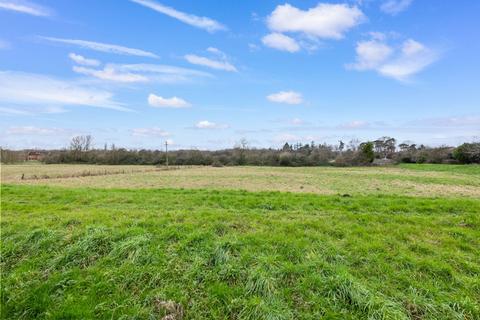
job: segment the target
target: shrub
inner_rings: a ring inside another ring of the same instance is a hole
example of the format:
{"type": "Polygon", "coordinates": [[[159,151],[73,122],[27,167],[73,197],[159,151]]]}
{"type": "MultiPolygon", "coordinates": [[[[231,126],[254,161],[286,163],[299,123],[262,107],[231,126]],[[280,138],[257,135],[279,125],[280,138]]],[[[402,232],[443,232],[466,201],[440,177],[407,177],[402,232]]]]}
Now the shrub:
{"type": "Polygon", "coordinates": [[[374,144],[371,142],[361,143],[357,157],[357,162],[360,164],[369,164],[373,162],[375,156],[374,151],[374,144]]]}
{"type": "Polygon", "coordinates": [[[480,143],[464,143],[455,149],[453,153],[454,158],[461,162],[462,163],[468,164],[473,163],[480,163],[480,143]]]}
{"type": "Polygon", "coordinates": [[[213,167],[223,167],[224,165],[223,163],[218,160],[214,160],[211,165],[213,167]]]}

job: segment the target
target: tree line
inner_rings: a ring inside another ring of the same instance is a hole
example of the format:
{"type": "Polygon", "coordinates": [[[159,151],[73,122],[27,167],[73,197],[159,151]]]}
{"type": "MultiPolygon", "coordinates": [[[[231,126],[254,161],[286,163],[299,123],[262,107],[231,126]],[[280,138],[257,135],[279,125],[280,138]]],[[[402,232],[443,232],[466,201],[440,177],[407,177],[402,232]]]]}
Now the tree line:
{"type": "MultiPolygon", "coordinates": [[[[336,144],[297,143],[293,144],[285,143],[282,148],[251,148],[246,140],[242,140],[233,148],[212,151],[191,149],[168,151],[168,163],[174,165],[201,165],[224,166],[246,165],[259,166],[322,166],[326,165],[343,166],[357,166],[377,164],[402,163],[459,163],[463,164],[480,163],[480,143],[465,143],[457,147],[444,146],[436,147],[430,147],[409,142],[397,143],[396,139],[389,137],[382,137],[373,141],[361,142],[357,140],[352,140],[348,142],[340,141],[336,144]]],[[[167,160],[167,153],[162,150],[133,149],[119,148],[114,145],[97,148],[93,148],[93,138],[89,136],[77,136],[72,139],[69,147],[61,150],[40,150],[42,155],[41,161],[48,164],[77,163],[119,165],[165,165],[167,160]]],[[[17,151],[1,149],[1,163],[10,163],[26,160],[28,150],[17,151]]]]}

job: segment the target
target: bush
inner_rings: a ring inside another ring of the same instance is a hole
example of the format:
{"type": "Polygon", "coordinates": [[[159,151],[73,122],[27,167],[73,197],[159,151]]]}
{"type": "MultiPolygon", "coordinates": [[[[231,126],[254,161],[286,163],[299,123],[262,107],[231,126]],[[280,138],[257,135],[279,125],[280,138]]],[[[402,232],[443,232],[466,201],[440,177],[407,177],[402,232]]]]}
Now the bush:
{"type": "Polygon", "coordinates": [[[468,164],[473,163],[480,163],[480,143],[464,143],[455,149],[453,153],[454,158],[461,162],[462,163],[468,164]]]}
{"type": "Polygon", "coordinates": [[[374,150],[374,146],[373,142],[368,142],[360,144],[359,152],[358,152],[356,161],[360,164],[369,164],[373,162],[375,157],[374,150]]]}
{"type": "Polygon", "coordinates": [[[223,163],[218,160],[214,160],[211,165],[213,167],[224,167],[223,163]]]}

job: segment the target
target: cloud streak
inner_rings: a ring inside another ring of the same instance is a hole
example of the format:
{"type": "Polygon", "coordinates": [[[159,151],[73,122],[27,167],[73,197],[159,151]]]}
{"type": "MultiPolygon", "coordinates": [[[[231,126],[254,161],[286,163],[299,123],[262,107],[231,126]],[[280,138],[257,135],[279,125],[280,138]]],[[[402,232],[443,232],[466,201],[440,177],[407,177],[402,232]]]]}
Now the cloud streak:
{"type": "Polygon", "coordinates": [[[65,129],[57,128],[44,128],[32,126],[22,126],[18,127],[10,127],[10,128],[6,130],[6,134],[13,135],[56,135],[61,134],[66,132],[66,130],[65,129]]]}
{"type": "Polygon", "coordinates": [[[63,106],[86,106],[104,108],[122,111],[132,111],[112,99],[113,95],[110,91],[101,90],[73,81],[59,79],[39,74],[26,73],[11,71],[0,71],[0,101],[18,106],[29,107],[40,107],[51,106],[57,108],[63,106]]]}
{"type": "Polygon", "coordinates": [[[151,9],[157,12],[164,14],[194,27],[206,30],[212,33],[217,31],[226,30],[226,27],[220,23],[210,18],[206,17],[200,17],[195,15],[182,12],[154,1],[148,0],[130,0],[133,2],[151,9]]]}
{"type": "Polygon", "coordinates": [[[103,43],[84,40],[74,39],[67,39],[51,37],[39,36],[40,39],[46,40],[50,42],[67,44],[76,46],[81,48],[88,49],[101,52],[123,55],[137,56],[155,58],[159,57],[154,53],[138,49],[112,44],[103,43]]]}
{"type": "Polygon", "coordinates": [[[144,83],[148,82],[169,83],[177,83],[190,82],[197,78],[209,78],[213,77],[211,74],[193,69],[184,68],[168,65],[142,64],[111,64],[107,64],[101,69],[79,66],[73,66],[73,71],[77,73],[96,78],[105,81],[121,83],[144,83]]]}
{"type": "Polygon", "coordinates": [[[98,66],[101,64],[100,61],[93,59],[89,59],[82,56],[74,53],[70,53],[69,56],[70,59],[76,63],[80,65],[89,66],[98,66]]]}
{"type": "Polygon", "coordinates": [[[137,137],[167,137],[171,135],[170,133],[164,130],[157,127],[154,127],[150,128],[135,128],[131,130],[132,136],[137,137]]]}
{"type": "Polygon", "coordinates": [[[213,69],[227,71],[232,72],[236,72],[238,71],[236,67],[227,61],[223,60],[216,60],[205,57],[192,54],[188,54],[183,57],[191,64],[205,66],[213,69]]]}
{"type": "Polygon", "coordinates": [[[0,9],[5,10],[12,11],[25,14],[41,17],[50,17],[54,12],[50,9],[28,1],[15,0],[17,1],[0,0],[0,9]]]}
{"type": "Polygon", "coordinates": [[[107,66],[103,69],[99,70],[85,67],[78,66],[74,66],[73,71],[77,73],[94,77],[103,80],[126,83],[147,82],[148,78],[142,75],[133,73],[125,72],[118,72],[115,68],[111,66],[107,66]]]}

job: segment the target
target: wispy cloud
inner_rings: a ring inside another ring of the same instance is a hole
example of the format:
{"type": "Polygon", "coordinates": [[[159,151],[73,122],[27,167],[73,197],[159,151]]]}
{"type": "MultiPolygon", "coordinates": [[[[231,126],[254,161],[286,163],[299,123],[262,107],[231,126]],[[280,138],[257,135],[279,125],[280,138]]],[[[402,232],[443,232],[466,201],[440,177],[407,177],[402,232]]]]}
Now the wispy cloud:
{"type": "Polygon", "coordinates": [[[18,127],[11,127],[6,130],[5,133],[9,135],[56,135],[61,134],[66,132],[66,130],[65,129],[57,128],[44,128],[33,126],[20,126],[18,127]]]}
{"type": "Polygon", "coordinates": [[[211,74],[193,69],[184,68],[168,65],[142,64],[109,64],[111,63],[105,65],[103,69],[88,68],[80,66],[73,66],[73,70],[74,72],[89,76],[102,80],[113,82],[126,83],[142,83],[147,82],[170,83],[180,83],[193,81],[197,78],[208,78],[213,77],[211,74]]]}
{"type": "Polygon", "coordinates": [[[204,17],[200,17],[195,15],[182,12],[154,1],[148,0],[130,0],[133,2],[144,6],[153,10],[171,17],[185,23],[198,28],[206,30],[209,32],[214,32],[222,30],[226,30],[226,27],[220,23],[210,18],[204,17]]]}
{"type": "Polygon", "coordinates": [[[303,103],[303,98],[301,94],[297,92],[293,91],[279,91],[281,92],[271,94],[267,96],[267,99],[272,102],[289,104],[293,105],[297,105],[303,103]]]}
{"type": "Polygon", "coordinates": [[[186,108],[191,106],[191,104],[183,99],[175,96],[170,98],[165,98],[154,94],[150,94],[148,97],[148,102],[150,106],[158,108],[186,108]]]}
{"type": "Polygon", "coordinates": [[[30,15],[42,17],[47,17],[53,15],[53,11],[50,9],[28,1],[20,0],[14,0],[16,1],[8,0],[0,0],[0,9],[7,10],[30,15]]]}
{"type": "Polygon", "coordinates": [[[17,106],[30,107],[35,106],[40,107],[49,106],[53,107],[70,106],[87,106],[105,108],[123,111],[131,111],[118,102],[112,100],[113,96],[111,92],[97,89],[75,81],[65,80],[59,79],[44,75],[11,71],[0,71],[0,101],[17,106]]]}
{"type": "Polygon", "coordinates": [[[153,128],[135,128],[131,130],[132,136],[137,137],[167,137],[171,135],[170,133],[160,128],[156,127],[151,127],[153,128]]]}
{"type": "Polygon", "coordinates": [[[216,59],[212,58],[190,54],[185,55],[184,57],[188,62],[192,64],[204,66],[214,69],[227,71],[232,72],[236,72],[238,71],[236,67],[228,61],[227,55],[223,52],[216,48],[211,47],[206,50],[216,56],[216,59]]]}
{"type": "Polygon", "coordinates": [[[393,15],[395,15],[405,10],[412,4],[413,0],[387,0],[381,5],[380,9],[384,12],[393,15]]]}
{"type": "Polygon", "coordinates": [[[139,49],[131,48],[118,45],[89,41],[85,40],[71,39],[67,39],[51,37],[39,36],[40,39],[46,40],[51,42],[67,44],[73,45],[82,48],[103,52],[122,55],[140,56],[143,57],[158,58],[157,54],[139,49]]]}
{"type": "Polygon", "coordinates": [[[70,53],[69,56],[70,59],[76,63],[80,65],[89,66],[98,66],[101,64],[100,61],[93,59],[89,59],[82,56],[74,53],[70,53]]]}
{"type": "Polygon", "coordinates": [[[358,42],[356,48],[356,62],[351,64],[346,65],[347,69],[351,69],[361,71],[373,70],[384,76],[392,78],[401,81],[408,81],[414,75],[420,72],[439,59],[439,54],[434,50],[419,42],[412,39],[406,40],[398,46],[395,47],[387,44],[385,39],[376,37],[370,40],[358,42]]]}
{"type": "Polygon", "coordinates": [[[18,109],[13,107],[0,107],[0,114],[7,115],[31,115],[31,113],[25,110],[18,109]]]}
{"type": "Polygon", "coordinates": [[[195,128],[200,129],[224,129],[229,127],[228,125],[224,124],[220,124],[206,120],[201,120],[203,121],[200,121],[195,124],[195,128]]]}
{"type": "MultiPolygon", "coordinates": [[[[480,115],[471,115],[467,116],[461,115],[460,116],[442,117],[422,119],[409,122],[408,124],[410,125],[431,127],[446,128],[456,128],[454,127],[461,128],[480,128],[480,115]]],[[[480,136],[480,130],[478,130],[479,134],[480,136]]]]}
{"type": "Polygon", "coordinates": [[[118,82],[129,83],[143,82],[147,82],[149,80],[145,76],[138,74],[126,72],[118,72],[114,67],[106,65],[104,69],[99,70],[85,67],[78,66],[74,66],[73,69],[74,72],[94,77],[103,80],[118,82]]]}

